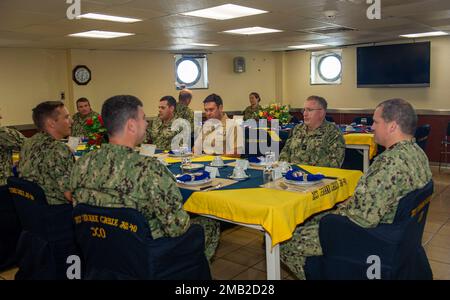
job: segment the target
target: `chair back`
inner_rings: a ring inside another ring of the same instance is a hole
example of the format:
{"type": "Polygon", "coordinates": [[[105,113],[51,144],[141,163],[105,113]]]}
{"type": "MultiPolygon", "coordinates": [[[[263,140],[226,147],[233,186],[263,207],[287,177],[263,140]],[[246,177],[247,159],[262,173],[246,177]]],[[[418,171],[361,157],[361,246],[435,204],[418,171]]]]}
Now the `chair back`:
{"type": "Polygon", "coordinates": [[[422,149],[424,152],[426,149],[426,147],[428,139],[430,133],[431,127],[429,124],[425,124],[416,128],[415,134],[415,138],[416,142],[422,149]]]}
{"type": "MultiPolygon", "coordinates": [[[[279,147],[279,151],[281,151],[284,140],[274,140],[270,133],[268,129],[262,128],[252,128],[246,127],[244,132],[245,136],[244,146],[245,152],[245,157],[253,157],[262,156],[266,154],[261,147],[262,144],[266,145],[269,149],[274,142],[280,142],[279,147]]],[[[268,124],[269,128],[270,126],[269,122],[268,124]]]]}
{"type": "Polygon", "coordinates": [[[178,237],[153,239],[148,223],[144,216],[135,209],[127,208],[112,208],[98,207],[85,204],[77,204],[74,209],[73,217],[75,225],[76,238],[81,248],[86,279],[173,279],[177,280],[196,279],[211,279],[209,266],[204,253],[204,236],[203,229],[198,225],[192,225],[186,233],[178,237]]]}
{"type": "Polygon", "coordinates": [[[433,182],[429,181],[424,187],[411,192],[400,199],[394,219],[392,224],[380,224],[373,228],[365,228],[361,227],[346,217],[332,214],[323,217],[320,222],[319,235],[324,255],[322,256],[308,258],[305,269],[310,279],[368,279],[367,273],[369,266],[367,259],[373,255],[379,256],[381,279],[432,279],[432,274],[430,266],[421,242],[430,200],[433,192],[433,182]]]}
{"type": "Polygon", "coordinates": [[[15,210],[14,205],[10,196],[8,186],[4,185],[5,186],[0,186],[0,271],[6,269],[15,264],[15,252],[18,239],[21,232],[21,228],[20,223],[15,210]]]}
{"type": "Polygon", "coordinates": [[[16,177],[10,177],[8,180],[9,191],[11,195],[23,229],[27,231],[33,232],[39,235],[43,238],[47,237],[45,226],[45,218],[42,217],[46,215],[47,208],[48,206],[45,194],[41,187],[36,183],[16,177]]]}
{"type": "Polygon", "coordinates": [[[19,270],[16,275],[16,279],[67,279],[66,274],[67,265],[66,260],[68,256],[79,254],[75,242],[74,230],[72,220],[72,212],[73,208],[71,204],[55,205],[48,205],[46,199],[44,191],[38,184],[21,178],[9,177],[8,180],[9,191],[22,227],[22,230],[17,247],[17,254],[19,261],[19,270]]]}
{"type": "Polygon", "coordinates": [[[352,123],[361,124],[363,123],[362,120],[365,119],[366,123],[365,125],[372,126],[373,124],[373,117],[369,116],[360,116],[362,117],[357,117],[353,119],[352,123]]]}
{"type": "Polygon", "coordinates": [[[410,235],[407,239],[408,243],[413,242],[417,246],[421,245],[422,238],[428,212],[429,206],[434,189],[433,181],[430,181],[422,188],[409,193],[400,199],[394,220],[394,224],[400,224],[404,223],[406,228],[405,232],[409,232],[410,235]]]}
{"type": "Polygon", "coordinates": [[[325,117],[326,121],[333,123],[335,122],[333,117],[331,116],[326,115],[325,117]]]}

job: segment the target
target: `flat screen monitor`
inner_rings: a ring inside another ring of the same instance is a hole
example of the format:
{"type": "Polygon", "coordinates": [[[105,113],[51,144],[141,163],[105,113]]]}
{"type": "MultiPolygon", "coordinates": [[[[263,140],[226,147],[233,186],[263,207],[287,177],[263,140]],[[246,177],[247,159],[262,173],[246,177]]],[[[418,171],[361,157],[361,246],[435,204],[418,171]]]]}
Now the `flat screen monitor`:
{"type": "Polygon", "coordinates": [[[357,87],[426,87],[430,86],[430,42],[386,45],[379,46],[357,47],[357,87]]]}

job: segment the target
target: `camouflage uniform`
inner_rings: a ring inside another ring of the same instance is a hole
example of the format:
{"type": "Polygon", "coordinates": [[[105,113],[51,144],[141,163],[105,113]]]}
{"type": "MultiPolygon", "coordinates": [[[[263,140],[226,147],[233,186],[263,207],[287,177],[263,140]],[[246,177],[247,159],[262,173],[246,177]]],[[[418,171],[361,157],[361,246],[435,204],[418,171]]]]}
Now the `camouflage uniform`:
{"type": "Polygon", "coordinates": [[[86,116],[82,116],[78,111],[72,118],[73,120],[71,136],[82,137],[88,136],[87,135],[87,133],[84,127],[86,120],[95,116],[96,116],[100,115],[96,112],[92,111],[86,116]]]}
{"type": "Polygon", "coordinates": [[[188,120],[191,126],[191,131],[193,131],[194,121],[194,113],[192,109],[191,109],[187,106],[178,102],[174,113],[174,119],[182,118],[183,119],[188,120]]]}
{"type": "Polygon", "coordinates": [[[147,135],[146,139],[153,144],[155,144],[158,149],[167,150],[171,149],[171,144],[172,140],[181,130],[176,131],[172,131],[171,128],[173,121],[176,119],[174,118],[164,124],[160,118],[156,118],[147,129],[147,135]]]}
{"type": "Polygon", "coordinates": [[[363,175],[359,181],[353,196],[338,208],[332,211],[319,214],[308,221],[303,225],[298,226],[294,232],[292,239],[281,244],[280,256],[283,262],[301,279],[305,278],[303,267],[307,256],[315,256],[322,255],[322,250],[319,238],[319,222],[322,217],[330,213],[346,216],[355,223],[364,228],[372,228],[381,223],[391,224],[395,217],[399,199],[414,190],[422,187],[431,180],[432,176],[427,157],[417,144],[412,141],[403,141],[394,145],[375,158],[367,173],[363,175]]]}
{"type": "Polygon", "coordinates": [[[47,133],[39,132],[32,137],[26,140],[23,146],[20,154],[19,169],[19,176],[25,179],[39,184],[44,191],[47,199],[48,204],[53,205],[64,204],[68,202],[64,195],[64,192],[70,191],[69,181],[70,179],[70,174],[74,164],[74,158],[70,149],[67,145],[55,139],[47,133]]]}
{"type": "Polygon", "coordinates": [[[258,114],[261,109],[262,111],[262,107],[260,105],[256,105],[258,106],[254,109],[250,106],[249,106],[245,109],[243,113],[244,115],[244,120],[255,119],[255,120],[259,120],[259,116],[258,114]]]}
{"type": "Polygon", "coordinates": [[[109,144],[104,144],[100,149],[89,153],[79,159],[72,171],[70,185],[73,192],[74,204],[83,203],[104,207],[124,207],[136,209],[142,213],[148,221],[153,238],[168,237],[175,237],[184,233],[192,222],[202,225],[205,231],[205,253],[208,259],[212,257],[218,244],[220,231],[217,221],[199,217],[191,220],[188,214],[182,209],[183,204],[182,197],[174,178],[170,171],[153,157],[141,156],[132,149],[124,146],[109,144]]]}
{"type": "Polygon", "coordinates": [[[13,175],[12,172],[13,161],[12,160],[12,150],[20,151],[21,148],[26,138],[22,135],[19,131],[5,127],[0,127],[0,185],[6,185],[8,177],[13,175]]]}
{"type": "Polygon", "coordinates": [[[306,124],[300,124],[295,127],[292,132],[280,154],[279,161],[287,161],[291,163],[302,164],[325,167],[331,167],[340,168],[343,162],[345,155],[345,141],[339,129],[338,129],[332,124],[326,121],[324,121],[320,127],[310,132],[308,132],[306,124]]]}

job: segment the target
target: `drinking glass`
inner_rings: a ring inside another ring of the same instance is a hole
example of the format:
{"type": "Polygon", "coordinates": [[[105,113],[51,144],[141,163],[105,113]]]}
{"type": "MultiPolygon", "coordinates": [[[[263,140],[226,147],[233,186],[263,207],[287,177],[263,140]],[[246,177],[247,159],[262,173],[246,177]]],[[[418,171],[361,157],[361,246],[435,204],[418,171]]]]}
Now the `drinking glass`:
{"type": "Polygon", "coordinates": [[[265,159],[266,165],[272,167],[275,162],[275,153],[270,151],[265,153],[265,159]]]}

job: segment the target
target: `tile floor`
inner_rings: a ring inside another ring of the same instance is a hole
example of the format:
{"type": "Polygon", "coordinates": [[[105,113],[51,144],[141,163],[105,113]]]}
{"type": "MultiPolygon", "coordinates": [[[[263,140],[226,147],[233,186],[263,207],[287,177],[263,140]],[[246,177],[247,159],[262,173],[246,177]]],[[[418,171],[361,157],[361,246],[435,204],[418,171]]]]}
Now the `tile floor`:
{"type": "MultiPolygon", "coordinates": [[[[264,235],[258,231],[251,229],[237,226],[223,231],[218,249],[211,269],[213,278],[220,280],[262,280],[266,279],[265,254],[263,246],[264,235]]],[[[443,169],[440,174],[436,167],[432,167],[433,177],[435,184],[435,192],[432,199],[423,237],[423,243],[433,271],[434,279],[441,280],[450,280],[450,169],[443,169]]],[[[18,268],[16,268],[0,273],[0,279],[12,280],[18,268]]],[[[296,277],[282,266],[282,271],[281,275],[282,279],[292,280],[296,277]]]]}

